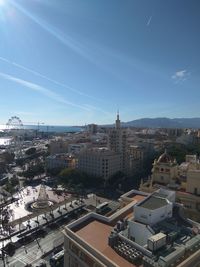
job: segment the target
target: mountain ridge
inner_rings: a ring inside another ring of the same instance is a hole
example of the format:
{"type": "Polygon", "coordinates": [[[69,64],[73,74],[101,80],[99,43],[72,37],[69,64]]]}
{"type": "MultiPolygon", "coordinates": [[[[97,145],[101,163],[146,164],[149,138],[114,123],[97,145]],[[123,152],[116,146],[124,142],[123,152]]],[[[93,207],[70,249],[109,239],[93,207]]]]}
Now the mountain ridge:
{"type": "Polygon", "coordinates": [[[132,127],[151,128],[196,128],[194,129],[200,128],[200,119],[199,117],[191,118],[173,118],[173,119],[165,117],[158,117],[156,118],[143,118],[130,121],[126,122],[121,122],[122,127],[132,127]]]}

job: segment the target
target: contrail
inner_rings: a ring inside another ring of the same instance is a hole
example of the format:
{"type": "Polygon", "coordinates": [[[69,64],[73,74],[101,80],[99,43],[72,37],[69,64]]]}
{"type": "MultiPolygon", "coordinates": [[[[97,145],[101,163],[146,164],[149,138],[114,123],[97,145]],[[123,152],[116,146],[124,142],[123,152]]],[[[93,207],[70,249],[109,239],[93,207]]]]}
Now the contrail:
{"type": "Polygon", "coordinates": [[[149,26],[151,22],[153,16],[149,16],[151,17],[149,18],[147,24],[145,25],[149,26]]]}
{"type": "Polygon", "coordinates": [[[26,67],[22,65],[15,62],[13,62],[5,58],[0,56],[0,60],[1,60],[16,67],[26,71],[30,73],[35,75],[36,76],[40,77],[57,85],[69,90],[78,94],[82,96],[84,96],[95,100],[99,100],[99,99],[92,96],[84,93],[67,85],[57,81],[57,80],[52,79],[34,70],[26,67]]]}
{"type": "Polygon", "coordinates": [[[75,107],[88,111],[92,111],[88,107],[76,104],[65,99],[60,95],[44,87],[39,85],[22,79],[0,72],[0,76],[7,80],[12,81],[25,87],[32,90],[32,91],[36,91],[40,93],[57,102],[75,107]]]}
{"type": "MultiPolygon", "coordinates": [[[[72,50],[74,52],[82,57],[94,65],[97,66],[118,78],[120,80],[119,75],[112,71],[114,69],[107,66],[109,64],[103,64],[101,55],[99,55],[98,51],[99,53],[98,47],[91,47],[87,42],[85,43],[79,41],[75,39],[68,33],[64,33],[54,26],[49,23],[43,19],[30,12],[21,5],[15,1],[11,0],[6,0],[9,1],[14,8],[23,14],[30,19],[45,31],[54,37],[61,43],[72,50]],[[97,52],[98,57],[96,59],[95,56],[97,52]]],[[[103,100],[99,99],[89,96],[99,101],[103,100]]]]}
{"type": "Polygon", "coordinates": [[[67,46],[72,50],[80,55],[93,63],[95,63],[93,59],[89,54],[87,50],[81,43],[77,41],[68,34],[69,35],[67,35],[62,32],[57,28],[53,26],[37,16],[32,14],[27,10],[19,4],[12,0],[8,0],[14,7],[26,16],[37,24],[47,32],[52,35],[58,40],[62,43],[67,46]]]}
{"type": "Polygon", "coordinates": [[[108,116],[113,116],[113,114],[102,109],[94,106],[93,105],[85,104],[84,106],[90,109],[92,109],[103,113],[108,116]]]}

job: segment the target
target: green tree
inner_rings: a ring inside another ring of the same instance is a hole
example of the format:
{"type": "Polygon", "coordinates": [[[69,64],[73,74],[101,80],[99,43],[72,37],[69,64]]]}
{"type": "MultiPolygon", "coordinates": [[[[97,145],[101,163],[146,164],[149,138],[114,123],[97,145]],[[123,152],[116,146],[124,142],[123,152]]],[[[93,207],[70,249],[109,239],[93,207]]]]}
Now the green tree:
{"type": "Polygon", "coordinates": [[[14,176],[10,178],[10,184],[13,186],[15,186],[19,184],[19,179],[15,176],[14,176]]]}
{"type": "Polygon", "coordinates": [[[32,155],[36,153],[36,148],[34,147],[32,147],[26,150],[25,154],[29,156],[30,155],[32,155]]]}
{"type": "Polygon", "coordinates": [[[9,164],[13,162],[15,156],[14,153],[5,152],[1,154],[1,158],[5,161],[6,164],[9,164]]]}
{"type": "Polygon", "coordinates": [[[51,169],[47,169],[47,174],[51,176],[56,176],[60,174],[61,170],[60,168],[55,168],[51,169]]]}
{"type": "Polygon", "coordinates": [[[85,173],[75,169],[66,168],[61,171],[59,175],[59,182],[65,186],[71,186],[75,187],[79,184],[80,184],[84,187],[89,187],[87,188],[99,186],[102,184],[103,180],[102,178],[89,175],[85,173]]]}
{"type": "Polygon", "coordinates": [[[119,171],[118,172],[112,175],[108,180],[108,185],[114,186],[118,185],[118,184],[123,182],[125,177],[125,174],[123,172],[119,171]]]}
{"type": "Polygon", "coordinates": [[[15,192],[15,187],[8,181],[5,186],[5,190],[12,194],[15,192]]]}

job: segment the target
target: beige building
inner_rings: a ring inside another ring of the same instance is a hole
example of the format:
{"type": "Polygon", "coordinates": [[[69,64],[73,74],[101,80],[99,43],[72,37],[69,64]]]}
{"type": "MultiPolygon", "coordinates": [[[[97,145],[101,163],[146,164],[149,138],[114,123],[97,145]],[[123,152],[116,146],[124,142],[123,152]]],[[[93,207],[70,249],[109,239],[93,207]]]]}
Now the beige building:
{"type": "Polygon", "coordinates": [[[200,197],[200,169],[196,169],[192,170],[188,170],[187,174],[186,191],[189,193],[191,193],[195,195],[199,195],[200,197]]]}
{"type": "Polygon", "coordinates": [[[152,172],[152,180],[154,183],[158,183],[166,185],[169,184],[173,184],[175,183],[177,178],[178,178],[178,165],[175,159],[173,159],[168,155],[166,151],[158,158],[160,159],[156,160],[155,158],[153,165],[152,172]]]}
{"type": "Polygon", "coordinates": [[[195,155],[186,155],[186,161],[178,165],[175,160],[171,159],[171,158],[166,152],[160,156],[158,160],[155,160],[153,164],[152,175],[149,180],[145,182],[141,181],[140,190],[147,192],[152,192],[163,186],[176,190],[176,201],[184,205],[186,214],[191,218],[196,220],[200,222],[200,165],[199,161],[195,155]]]}
{"type": "Polygon", "coordinates": [[[106,148],[95,148],[91,149],[88,149],[81,152],[78,157],[78,169],[92,175],[99,177],[104,177],[102,178],[107,179],[110,177],[114,174],[121,170],[121,158],[120,154],[114,152],[109,150],[106,148]]]}
{"type": "Polygon", "coordinates": [[[87,125],[88,132],[91,134],[96,134],[98,129],[98,126],[95,124],[91,124],[87,125]]]}
{"type": "Polygon", "coordinates": [[[59,139],[51,141],[51,143],[49,145],[49,151],[51,155],[65,153],[69,152],[68,151],[68,142],[62,139],[59,139]]]}
{"type": "Polygon", "coordinates": [[[129,165],[130,174],[139,168],[140,168],[143,162],[144,156],[144,152],[142,148],[138,146],[134,145],[130,145],[128,151],[129,149],[128,153],[128,157],[129,165]]]}
{"type": "Polygon", "coordinates": [[[54,154],[56,155],[51,155],[46,158],[46,169],[48,170],[55,169],[59,169],[68,168],[73,169],[75,168],[77,163],[77,159],[73,156],[68,154],[54,154]]]}
{"type": "Polygon", "coordinates": [[[82,151],[86,149],[91,145],[87,143],[72,143],[74,144],[69,144],[68,147],[68,153],[75,155],[77,155],[82,151]]]}

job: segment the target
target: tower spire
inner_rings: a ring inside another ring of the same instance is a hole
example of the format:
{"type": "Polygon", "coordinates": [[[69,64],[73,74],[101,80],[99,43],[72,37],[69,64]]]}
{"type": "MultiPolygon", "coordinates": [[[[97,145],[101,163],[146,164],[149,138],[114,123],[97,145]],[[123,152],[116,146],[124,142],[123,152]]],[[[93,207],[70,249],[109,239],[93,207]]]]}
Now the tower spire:
{"type": "Polygon", "coordinates": [[[119,110],[118,108],[117,113],[116,125],[116,129],[120,129],[120,123],[119,114],[119,110]]]}

